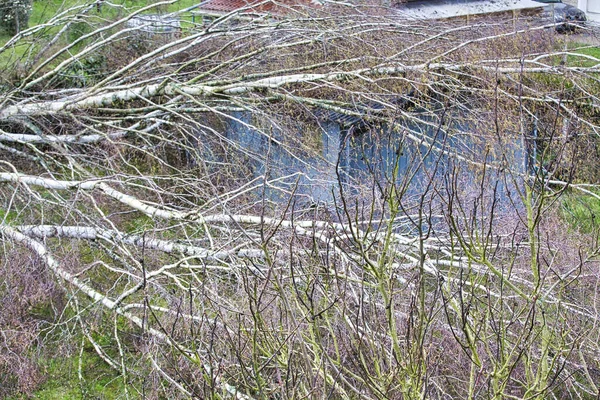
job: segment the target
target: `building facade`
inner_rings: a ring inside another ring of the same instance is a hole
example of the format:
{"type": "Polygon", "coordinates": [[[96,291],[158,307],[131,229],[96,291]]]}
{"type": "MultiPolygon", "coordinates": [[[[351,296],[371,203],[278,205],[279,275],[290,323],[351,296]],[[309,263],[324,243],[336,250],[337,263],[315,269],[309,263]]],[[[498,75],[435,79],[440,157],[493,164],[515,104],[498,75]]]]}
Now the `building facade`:
{"type": "Polygon", "coordinates": [[[600,0],[578,0],[578,8],[586,12],[588,19],[594,21],[600,21],[600,0]]]}

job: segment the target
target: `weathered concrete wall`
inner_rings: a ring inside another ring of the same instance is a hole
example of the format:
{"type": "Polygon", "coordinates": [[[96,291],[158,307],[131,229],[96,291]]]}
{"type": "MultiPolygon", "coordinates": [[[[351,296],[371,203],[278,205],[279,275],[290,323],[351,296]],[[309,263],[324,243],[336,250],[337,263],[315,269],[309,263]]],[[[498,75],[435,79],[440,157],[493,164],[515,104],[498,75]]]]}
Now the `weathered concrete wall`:
{"type": "Polygon", "coordinates": [[[341,183],[346,194],[366,198],[374,193],[374,188],[384,189],[393,184],[403,191],[406,200],[416,199],[434,187],[440,193],[451,192],[469,205],[485,186],[486,198],[494,198],[499,209],[515,207],[509,196],[517,194],[515,184],[530,167],[528,145],[519,134],[503,137],[483,134],[483,127],[462,119],[459,114],[445,117],[454,122],[442,123],[433,117],[424,115],[418,117],[422,122],[397,120],[398,126],[393,128],[386,124],[371,126],[359,123],[343,127],[333,121],[322,121],[321,126],[321,150],[312,154],[293,154],[294,150],[283,144],[283,134],[275,129],[258,129],[256,118],[249,112],[233,113],[226,123],[225,135],[245,156],[247,165],[256,178],[264,177],[271,182],[263,193],[268,200],[287,202],[292,192],[298,200],[313,203],[331,203],[339,193],[341,183]]]}

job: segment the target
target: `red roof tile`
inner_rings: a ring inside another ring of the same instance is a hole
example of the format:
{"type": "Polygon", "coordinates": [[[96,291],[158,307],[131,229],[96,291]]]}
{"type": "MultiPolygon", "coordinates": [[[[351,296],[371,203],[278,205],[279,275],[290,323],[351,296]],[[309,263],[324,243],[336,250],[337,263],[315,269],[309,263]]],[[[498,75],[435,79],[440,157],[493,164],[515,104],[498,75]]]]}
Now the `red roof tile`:
{"type": "Polygon", "coordinates": [[[244,8],[243,12],[252,13],[268,13],[284,15],[290,13],[292,9],[299,9],[307,7],[317,7],[318,3],[311,0],[209,0],[202,3],[201,9],[206,10],[222,12],[230,12],[244,8]]]}

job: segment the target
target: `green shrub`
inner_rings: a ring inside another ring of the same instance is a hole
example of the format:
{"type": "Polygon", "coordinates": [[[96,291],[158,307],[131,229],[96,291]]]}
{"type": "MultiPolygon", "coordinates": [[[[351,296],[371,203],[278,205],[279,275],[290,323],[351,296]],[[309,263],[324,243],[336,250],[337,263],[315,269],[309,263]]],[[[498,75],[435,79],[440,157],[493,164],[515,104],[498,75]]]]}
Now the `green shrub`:
{"type": "Polygon", "coordinates": [[[92,32],[92,28],[90,24],[84,21],[76,22],[70,25],[68,32],[68,39],[71,43],[75,41],[84,35],[92,32]]]}
{"type": "Polygon", "coordinates": [[[64,73],[60,75],[60,85],[64,87],[83,87],[90,86],[101,80],[105,76],[106,68],[105,69],[106,60],[103,55],[95,54],[74,63],[66,69],[64,73]]]}
{"type": "Polygon", "coordinates": [[[567,195],[562,198],[562,210],[563,216],[570,224],[573,228],[583,233],[590,233],[598,230],[600,223],[600,201],[595,197],[591,195],[585,195],[572,193],[567,195]]]}
{"type": "Polygon", "coordinates": [[[0,0],[0,28],[12,34],[18,34],[23,29],[27,28],[29,18],[32,8],[32,0],[0,0]]]}

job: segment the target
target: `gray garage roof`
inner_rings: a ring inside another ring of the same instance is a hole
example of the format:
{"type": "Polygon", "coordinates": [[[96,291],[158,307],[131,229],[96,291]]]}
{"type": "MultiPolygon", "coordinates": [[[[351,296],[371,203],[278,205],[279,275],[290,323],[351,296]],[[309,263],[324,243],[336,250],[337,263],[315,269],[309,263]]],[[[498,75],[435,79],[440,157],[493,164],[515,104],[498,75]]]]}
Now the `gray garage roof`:
{"type": "Polygon", "coordinates": [[[512,11],[516,10],[520,11],[531,10],[542,10],[544,4],[530,0],[497,0],[493,1],[473,0],[421,0],[419,1],[411,1],[398,7],[398,13],[409,18],[422,19],[427,19],[450,18],[471,15],[512,11]]]}

